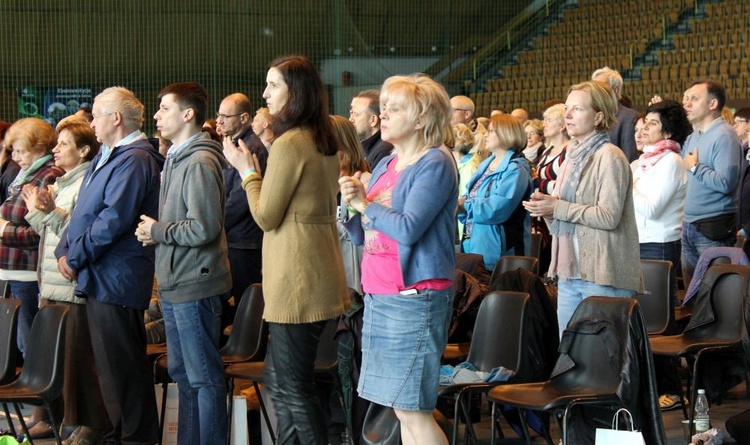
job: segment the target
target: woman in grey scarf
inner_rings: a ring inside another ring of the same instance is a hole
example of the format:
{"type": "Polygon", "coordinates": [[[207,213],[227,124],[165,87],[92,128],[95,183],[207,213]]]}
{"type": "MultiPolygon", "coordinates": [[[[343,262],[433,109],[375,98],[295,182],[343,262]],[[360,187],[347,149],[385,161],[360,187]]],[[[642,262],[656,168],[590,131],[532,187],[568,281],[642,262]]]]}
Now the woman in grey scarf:
{"type": "Polygon", "coordinates": [[[627,159],[619,148],[610,143],[607,132],[616,122],[617,101],[609,85],[595,81],[588,81],[571,87],[566,102],[565,120],[567,132],[572,137],[554,195],[546,195],[536,192],[524,205],[532,216],[544,217],[553,236],[551,264],[548,275],[558,278],[558,325],[561,334],[580,302],[589,296],[631,297],[642,288],[637,227],[635,220],[632,192],[632,175],[627,159]]]}

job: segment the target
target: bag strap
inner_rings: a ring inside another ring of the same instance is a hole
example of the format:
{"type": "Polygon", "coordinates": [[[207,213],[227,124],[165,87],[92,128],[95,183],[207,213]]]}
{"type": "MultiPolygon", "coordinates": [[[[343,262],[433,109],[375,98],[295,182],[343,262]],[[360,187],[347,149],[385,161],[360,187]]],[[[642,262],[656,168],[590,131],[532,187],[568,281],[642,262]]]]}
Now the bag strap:
{"type": "Polygon", "coordinates": [[[634,424],[632,414],[625,408],[620,408],[615,414],[613,418],[612,424],[611,426],[613,430],[619,430],[619,416],[622,411],[626,414],[626,421],[629,420],[630,425],[630,429],[627,431],[634,431],[634,424]]]}

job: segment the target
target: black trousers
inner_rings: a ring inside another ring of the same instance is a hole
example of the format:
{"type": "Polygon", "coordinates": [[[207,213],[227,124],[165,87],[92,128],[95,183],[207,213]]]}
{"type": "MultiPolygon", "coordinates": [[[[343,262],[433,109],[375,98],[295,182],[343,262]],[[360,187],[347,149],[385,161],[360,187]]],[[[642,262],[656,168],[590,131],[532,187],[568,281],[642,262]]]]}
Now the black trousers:
{"type": "Polygon", "coordinates": [[[222,307],[221,326],[222,332],[225,327],[233,324],[234,317],[244,292],[251,284],[262,282],[261,268],[262,266],[262,249],[246,249],[228,248],[228,259],[230,264],[232,279],[232,296],[234,296],[234,307],[230,307],[227,300],[223,300],[222,307]]]}
{"type": "Polygon", "coordinates": [[[278,422],[277,431],[277,445],[326,445],[328,441],[325,417],[316,390],[314,366],[319,339],[326,321],[313,323],[293,324],[269,323],[270,340],[269,345],[269,354],[266,358],[264,379],[273,400],[278,422]]]}
{"type": "Polygon", "coordinates": [[[100,386],[107,413],[114,428],[115,437],[120,438],[123,444],[155,444],[158,440],[158,420],[155,397],[152,368],[146,354],[146,336],[144,322],[144,311],[115,305],[98,302],[92,298],[87,299],[87,314],[95,362],[99,375],[100,386]]]}

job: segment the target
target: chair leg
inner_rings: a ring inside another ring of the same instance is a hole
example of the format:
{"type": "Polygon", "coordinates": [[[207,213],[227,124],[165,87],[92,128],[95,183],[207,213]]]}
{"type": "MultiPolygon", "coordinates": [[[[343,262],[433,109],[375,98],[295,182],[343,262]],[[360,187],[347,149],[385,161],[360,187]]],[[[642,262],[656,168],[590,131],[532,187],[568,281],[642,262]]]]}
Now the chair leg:
{"type": "Polygon", "coordinates": [[[14,409],[15,410],[21,425],[21,428],[24,434],[29,442],[30,445],[33,445],[33,441],[27,427],[19,406],[18,403],[13,403],[14,409]]]}
{"type": "Polygon", "coordinates": [[[490,432],[491,436],[490,441],[490,445],[495,445],[495,435],[496,407],[496,403],[490,402],[491,404],[490,424],[490,432]]]}
{"type": "Polygon", "coordinates": [[[164,426],[166,414],[166,410],[168,387],[168,383],[163,381],[162,386],[162,400],[160,417],[159,422],[159,433],[158,444],[162,445],[163,438],[164,426]]]}
{"type": "Polygon", "coordinates": [[[253,381],[253,385],[256,391],[258,397],[260,408],[270,435],[271,441],[274,444],[276,444],[276,437],[272,426],[262,397],[260,391],[259,386],[257,382],[253,381]]]}
{"type": "Polygon", "coordinates": [[[451,445],[458,445],[458,440],[459,420],[460,422],[459,416],[460,398],[462,393],[460,390],[456,395],[454,407],[453,429],[452,434],[451,445]]]}
{"type": "Polygon", "coordinates": [[[3,408],[7,423],[8,423],[9,429],[9,430],[13,436],[17,436],[16,430],[11,417],[7,403],[3,403],[3,408]]]}
{"type": "Polygon", "coordinates": [[[51,405],[45,400],[44,405],[46,410],[53,430],[53,432],[57,445],[62,445],[62,440],[59,434],[60,426],[56,421],[51,405]]]}
{"type": "Polygon", "coordinates": [[[230,377],[227,382],[228,408],[228,413],[227,420],[228,418],[227,437],[227,445],[231,445],[232,423],[233,408],[234,386],[234,378],[230,377]]]}
{"type": "Polygon", "coordinates": [[[526,422],[526,409],[520,408],[518,408],[519,412],[519,419],[520,419],[523,431],[524,439],[527,445],[531,445],[531,439],[530,434],[527,423],[526,422]]]}

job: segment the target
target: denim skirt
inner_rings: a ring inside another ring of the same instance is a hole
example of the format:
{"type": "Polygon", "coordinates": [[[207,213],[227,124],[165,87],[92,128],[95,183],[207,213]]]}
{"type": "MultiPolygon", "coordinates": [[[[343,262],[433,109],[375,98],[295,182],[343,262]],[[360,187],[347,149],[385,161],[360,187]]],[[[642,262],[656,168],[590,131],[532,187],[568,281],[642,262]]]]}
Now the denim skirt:
{"type": "Polygon", "coordinates": [[[439,385],[440,360],[447,342],[447,333],[451,317],[453,293],[451,288],[442,291],[425,290],[416,295],[366,295],[362,335],[362,362],[358,390],[360,397],[375,403],[407,411],[432,411],[436,403],[439,385]]]}

